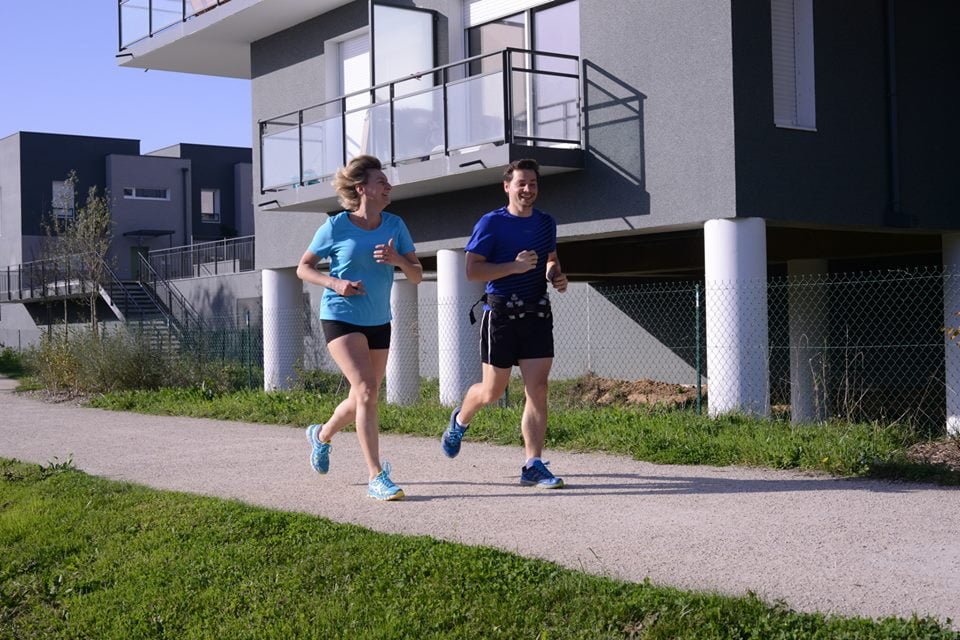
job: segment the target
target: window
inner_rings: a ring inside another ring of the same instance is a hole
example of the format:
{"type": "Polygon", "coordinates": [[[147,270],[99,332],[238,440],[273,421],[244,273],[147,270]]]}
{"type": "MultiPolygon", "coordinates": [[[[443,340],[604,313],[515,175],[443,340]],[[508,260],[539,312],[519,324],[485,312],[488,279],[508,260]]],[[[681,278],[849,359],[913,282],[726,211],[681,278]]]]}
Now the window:
{"type": "Polygon", "coordinates": [[[52,193],[51,200],[53,216],[58,219],[66,219],[73,218],[75,214],[75,205],[73,183],[66,181],[52,181],[52,193]]]}
{"type": "Polygon", "coordinates": [[[220,189],[201,189],[201,221],[205,223],[220,223],[220,189]]]}
{"type": "MultiPolygon", "coordinates": [[[[508,47],[575,56],[580,55],[580,9],[578,0],[563,2],[483,0],[472,0],[465,5],[465,16],[468,57],[500,51],[508,47]],[[526,11],[516,12],[517,7],[526,11]]],[[[551,75],[551,73],[577,74],[578,70],[576,60],[545,55],[522,56],[513,54],[511,62],[521,68],[528,67],[540,73],[513,72],[511,88],[513,109],[512,129],[513,135],[537,145],[562,146],[579,143],[578,81],[575,77],[551,75]]],[[[488,57],[471,64],[470,74],[475,76],[498,71],[502,65],[499,57],[488,57]]],[[[482,114],[486,116],[501,110],[498,100],[488,100],[482,114]]]]}
{"type": "Polygon", "coordinates": [[[776,126],[812,130],[816,129],[815,107],[814,45],[812,0],[771,0],[771,21],[774,118],[776,126]]]}
{"type": "Polygon", "coordinates": [[[169,189],[165,188],[123,188],[123,197],[126,199],[149,200],[169,200],[169,189]]]}

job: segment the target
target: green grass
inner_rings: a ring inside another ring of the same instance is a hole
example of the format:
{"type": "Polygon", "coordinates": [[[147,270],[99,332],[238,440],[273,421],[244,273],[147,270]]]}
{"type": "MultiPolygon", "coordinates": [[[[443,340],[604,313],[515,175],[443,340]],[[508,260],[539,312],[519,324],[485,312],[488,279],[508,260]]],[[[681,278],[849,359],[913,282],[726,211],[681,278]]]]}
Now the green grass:
{"type": "MultiPolygon", "coordinates": [[[[840,476],[873,476],[893,479],[930,481],[960,486],[960,474],[945,467],[908,463],[902,450],[922,437],[904,427],[861,424],[792,425],[788,422],[733,415],[712,419],[689,410],[583,406],[570,397],[569,384],[553,385],[547,444],[548,448],[575,451],[602,451],[665,464],[737,465],[821,471],[840,476]]],[[[116,392],[93,398],[89,404],[99,408],[165,415],[181,415],[301,426],[325,420],[345,394],[335,376],[316,381],[310,389],[269,393],[251,390],[218,394],[208,389],[174,389],[116,392]]],[[[422,400],[414,406],[402,407],[380,404],[381,432],[398,433],[437,437],[448,421],[449,409],[438,405],[436,381],[423,384],[422,400]]],[[[470,440],[515,446],[521,443],[522,392],[517,385],[510,391],[508,407],[492,406],[480,412],[471,425],[470,440]]]]}
{"type": "Polygon", "coordinates": [[[0,460],[0,638],[500,638],[787,639],[957,639],[957,634],[929,619],[849,619],[797,613],[750,598],[728,598],[600,578],[488,548],[468,547],[425,538],[380,534],[318,518],[251,507],[235,502],[158,491],[88,476],[72,469],[69,462],[40,466],[0,460]]]}
{"type": "Polygon", "coordinates": [[[26,374],[20,354],[10,347],[0,347],[0,374],[15,379],[23,377],[26,374]]]}

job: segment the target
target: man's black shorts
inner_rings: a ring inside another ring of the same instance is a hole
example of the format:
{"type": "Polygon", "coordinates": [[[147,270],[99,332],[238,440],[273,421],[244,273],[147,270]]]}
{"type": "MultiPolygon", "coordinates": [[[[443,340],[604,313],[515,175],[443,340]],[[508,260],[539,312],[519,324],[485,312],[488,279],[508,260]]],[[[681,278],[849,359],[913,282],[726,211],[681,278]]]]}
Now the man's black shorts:
{"type": "Polygon", "coordinates": [[[511,320],[506,314],[488,308],[483,314],[480,327],[481,335],[481,362],[500,368],[510,368],[515,365],[522,359],[554,358],[553,325],[552,313],[542,318],[535,313],[528,313],[523,318],[515,317],[511,320]]]}
{"type": "Polygon", "coordinates": [[[361,333],[367,337],[369,349],[389,349],[391,338],[391,323],[373,326],[363,326],[335,320],[320,320],[327,344],[340,337],[353,333],[361,333]]]}

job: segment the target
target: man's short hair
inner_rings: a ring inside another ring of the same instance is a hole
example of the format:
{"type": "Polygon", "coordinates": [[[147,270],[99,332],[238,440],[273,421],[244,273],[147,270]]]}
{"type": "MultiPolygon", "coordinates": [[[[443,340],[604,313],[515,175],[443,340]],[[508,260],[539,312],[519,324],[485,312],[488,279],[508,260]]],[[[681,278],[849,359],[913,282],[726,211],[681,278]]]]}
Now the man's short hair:
{"type": "Polygon", "coordinates": [[[535,172],[538,181],[540,177],[538,162],[534,159],[516,159],[508,165],[503,174],[503,182],[508,183],[512,181],[514,171],[519,170],[527,170],[535,172]]]}

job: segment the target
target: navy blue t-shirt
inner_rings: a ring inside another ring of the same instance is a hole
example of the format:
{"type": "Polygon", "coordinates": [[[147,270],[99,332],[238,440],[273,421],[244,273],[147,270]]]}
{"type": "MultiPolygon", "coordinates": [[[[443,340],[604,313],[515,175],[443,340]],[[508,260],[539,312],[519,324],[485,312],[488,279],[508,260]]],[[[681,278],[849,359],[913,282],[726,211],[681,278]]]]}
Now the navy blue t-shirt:
{"type": "Polygon", "coordinates": [[[487,262],[495,264],[514,261],[522,250],[535,250],[538,256],[537,267],[522,274],[515,274],[487,282],[486,293],[509,297],[514,292],[522,299],[528,300],[538,298],[546,292],[546,265],[548,255],[556,250],[556,223],[551,216],[535,208],[531,216],[525,217],[512,215],[505,206],[481,216],[464,251],[483,256],[487,262]]]}

